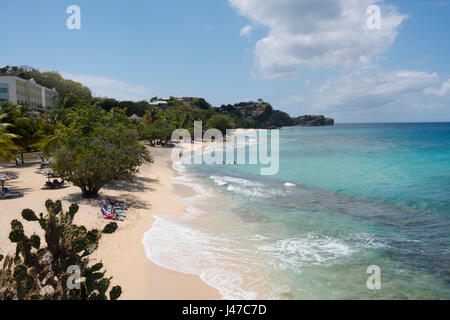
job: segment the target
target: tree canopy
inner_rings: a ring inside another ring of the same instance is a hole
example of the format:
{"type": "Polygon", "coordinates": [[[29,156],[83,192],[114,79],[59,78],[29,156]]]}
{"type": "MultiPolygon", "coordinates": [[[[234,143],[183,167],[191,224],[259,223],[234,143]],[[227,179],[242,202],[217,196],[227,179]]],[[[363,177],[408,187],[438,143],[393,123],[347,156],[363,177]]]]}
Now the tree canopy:
{"type": "Polygon", "coordinates": [[[138,171],[138,167],[145,161],[151,161],[151,157],[145,146],[139,142],[136,128],[122,110],[115,108],[107,112],[95,105],[78,107],[72,115],[73,119],[69,126],[60,126],[56,128],[56,134],[59,146],[55,153],[56,163],[54,169],[81,189],[85,197],[96,197],[103,186],[114,179],[124,179],[128,178],[138,171]]]}
{"type": "Polygon", "coordinates": [[[83,100],[89,100],[93,97],[90,89],[82,84],[68,79],[64,79],[57,71],[45,72],[41,72],[34,68],[26,66],[6,66],[0,69],[0,76],[16,76],[26,80],[34,79],[39,85],[52,89],[55,88],[62,98],[70,94],[72,94],[83,100]]]}
{"type": "Polygon", "coordinates": [[[215,114],[217,115],[214,115],[206,122],[205,129],[217,129],[221,131],[223,135],[225,135],[227,129],[233,129],[235,128],[235,124],[232,118],[226,115],[219,114],[215,114]]]}

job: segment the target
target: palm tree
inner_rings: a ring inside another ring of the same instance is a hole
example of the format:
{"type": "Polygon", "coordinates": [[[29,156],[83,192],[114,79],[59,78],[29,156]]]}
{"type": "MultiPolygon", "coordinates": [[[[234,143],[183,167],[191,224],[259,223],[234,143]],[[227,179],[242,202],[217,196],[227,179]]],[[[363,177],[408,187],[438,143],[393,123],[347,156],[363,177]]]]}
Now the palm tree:
{"type": "Polygon", "coordinates": [[[68,126],[70,123],[74,114],[74,110],[72,109],[68,109],[58,108],[49,113],[45,120],[50,124],[54,126],[60,123],[66,126],[68,126]]]}
{"type": "MultiPolygon", "coordinates": [[[[15,158],[15,152],[20,150],[20,148],[16,146],[12,140],[12,139],[18,137],[14,134],[12,134],[7,132],[7,128],[12,126],[11,124],[7,123],[0,123],[0,160],[4,160],[8,161],[16,159],[15,158]]],[[[7,114],[1,114],[0,116],[0,120],[4,119],[6,115],[7,114]]]]}
{"type": "Polygon", "coordinates": [[[142,124],[145,128],[151,127],[152,123],[151,117],[149,113],[145,113],[143,117],[142,124]]]}
{"type": "Polygon", "coordinates": [[[147,128],[150,127],[156,122],[162,119],[162,117],[161,115],[156,108],[152,108],[152,110],[144,114],[142,122],[142,125],[147,128]]]}
{"type": "Polygon", "coordinates": [[[21,153],[21,162],[24,163],[23,157],[23,153],[32,150],[34,145],[38,144],[42,138],[40,131],[42,124],[42,120],[34,115],[29,108],[21,106],[16,106],[9,103],[4,103],[0,105],[0,112],[2,115],[0,122],[7,124],[4,128],[4,132],[7,129],[8,136],[15,146],[13,150],[21,153]]]}
{"type": "Polygon", "coordinates": [[[56,128],[64,125],[59,122],[55,125],[50,124],[52,123],[42,121],[40,125],[40,129],[36,132],[34,137],[38,142],[31,146],[33,149],[42,150],[44,154],[48,156],[58,149],[59,144],[60,140],[56,128]]]}

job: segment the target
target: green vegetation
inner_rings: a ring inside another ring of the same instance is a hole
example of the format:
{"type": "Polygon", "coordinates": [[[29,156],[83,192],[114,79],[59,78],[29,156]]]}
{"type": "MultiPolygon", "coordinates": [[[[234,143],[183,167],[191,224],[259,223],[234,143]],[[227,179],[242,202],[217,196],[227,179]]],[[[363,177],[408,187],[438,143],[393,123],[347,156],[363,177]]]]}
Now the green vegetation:
{"type": "Polygon", "coordinates": [[[114,99],[104,98],[96,98],[92,100],[92,103],[97,105],[106,111],[108,111],[114,108],[118,108],[124,110],[125,110],[127,116],[129,117],[135,114],[141,118],[149,109],[150,111],[151,106],[148,102],[144,101],[140,102],[126,101],[118,101],[114,99]]]}
{"type": "Polygon", "coordinates": [[[169,144],[172,136],[172,132],[177,128],[169,121],[163,119],[155,122],[147,128],[142,128],[139,136],[143,139],[150,140],[151,142],[156,141],[160,144],[165,145],[169,144]]]}
{"type": "Polygon", "coordinates": [[[133,175],[144,161],[151,161],[151,157],[144,145],[139,142],[139,135],[137,127],[125,114],[124,110],[114,108],[107,112],[95,105],[84,105],[69,109],[55,109],[49,113],[41,114],[23,106],[16,106],[3,101],[0,105],[0,158],[9,161],[15,159],[15,152],[23,153],[39,150],[49,157],[53,156],[57,160],[54,169],[81,189],[85,197],[95,197],[104,185],[114,179],[126,179],[133,175]]]}
{"type": "MultiPolygon", "coordinates": [[[[0,157],[4,160],[12,160],[17,152],[22,153],[21,158],[23,163],[23,153],[41,149],[47,156],[58,156],[58,170],[63,170],[74,183],[80,187],[85,195],[94,196],[102,186],[113,178],[121,178],[132,173],[134,167],[147,158],[139,151],[135,157],[130,155],[138,149],[135,139],[148,140],[152,143],[165,145],[170,143],[172,131],[181,128],[186,129],[193,134],[195,121],[202,121],[204,130],[216,128],[225,133],[227,129],[239,128],[272,129],[285,126],[304,125],[310,126],[333,125],[334,121],[323,116],[305,116],[293,118],[284,112],[276,110],[268,103],[262,100],[245,102],[214,107],[203,98],[182,98],[171,97],[162,105],[157,106],[147,101],[120,101],[108,98],[93,98],[89,89],[78,83],[64,79],[56,72],[41,72],[29,67],[0,67],[0,75],[12,75],[28,79],[33,78],[40,84],[50,88],[55,87],[61,96],[58,107],[51,110],[35,111],[26,106],[14,106],[7,102],[0,103],[0,157]],[[95,118],[88,121],[91,131],[82,132],[76,127],[89,107],[95,118]],[[116,129],[127,133],[123,136],[131,139],[132,145],[128,150],[125,141],[112,133],[116,129]],[[119,125],[115,129],[105,126],[105,115],[114,115],[116,122],[110,119],[108,125],[119,125]],[[79,175],[79,170],[93,170],[89,177],[79,175]],[[99,170],[109,168],[104,179],[99,178],[99,170]],[[69,161],[68,154],[72,155],[79,163],[69,161]],[[124,118],[134,116],[138,118],[131,121],[124,118]],[[95,170],[86,164],[95,165],[95,170]]],[[[151,102],[159,101],[158,97],[152,97],[151,102]]]]}
{"type": "MultiPolygon", "coordinates": [[[[12,126],[10,123],[0,123],[0,161],[3,160],[9,161],[15,159],[14,152],[20,150],[19,147],[14,144],[13,139],[17,136],[13,134],[8,132],[8,128],[12,126]]],[[[0,121],[6,118],[6,114],[1,114],[0,117],[0,121]]]]}
{"type": "Polygon", "coordinates": [[[226,115],[220,114],[214,114],[206,123],[205,128],[206,130],[211,129],[217,129],[221,131],[223,135],[225,135],[227,129],[231,129],[235,128],[235,124],[232,118],[226,115]]]}
{"type": "Polygon", "coordinates": [[[35,234],[29,237],[25,235],[22,223],[17,220],[11,221],[11,231],[9,235],[11,242],[16,243],[15,257],[4,257],[0,255],[0,261],[4,263],[0,271],[0,300],[24,299],[29,300],[97,300],[118,299],[122,291],[120,286],[115,286],[108,292],[112,278],[105,278],[105,271],[101,271],[104,264],[100,263],[90,266],[88,257],[97,249],[102,234],[114,233],[118,226],[113,222],[107,225],[101,232],[95,229],[89,231],[83,226],[73,224],[74,217],[78,211],[78,207],[75,203],[70,206],[69,211],[64,212],[60,201],[53,202],[48,199],[45,204],[47,211],[45,216],[41,213],[39,217],[30,209],[22,210],[22,217],[27,221],[38,223],[45,234],[45,240],[46,246],[41,246],[41,238],[35,234]],[[75,287],[76,282],[72,277],[70,266],[75,266],[79,268],[79,289],[75,287]]]}
{"type": "Polygon", "coordinates": [[[107,112],[95,105],[91,106],[78,107],[72,114],[72,120],[69,126],[60,125],[56,127],[55,138],[58,146],[54,155],[56,160],[54,168],[56,171],[81,189],[85,197],[96,197],[103,186],[114,179],[127,179],[137,172],[137,168],[145,161],[151,161],[151,157],[145,146],[140,143],[136,127],[129,119],[122,110],[115,108],[107,112]]]}
{"type": "MultiPolygon", "coordinates": [[[[23,153],[41,149],[47,156],[56,155],[63,129],[71,126],[76,118],[76,110],[88,106],[97,110],[101,109],[107,113],[116,110],[112,114],[117,114],[120,109],[122,113],[122,119],[136,115],[140,120],[132,120],[127,129],[138,133],[139,140],[150,140],[150,142],[165,145],[170,143],[172,131],[179,128],[188,129],[193,135],[194,127],[194,121],[200,121],[204,124],[203,129],[217,128],[225,133],[227,129],[240,128],[273,129],[285,126],[304,125],[312,126],[331,125],[335,122],[323,116],[304,116],[296,118],[290,117],[287,113],[273,109],[271,105],[261,99],[257,101],[242,102],[232,105],[223,105],[219,108],[214,107],[203,98],[190,98],[182,99],[174,97],[166,98],[166,105],[156,106],[146,101],[135,102],[131,101],[120,101],[108,98],[93,98],[89,89],[81,84],[73,81],[64,79],[56,72],[42,72],[30,67],[7,66],[0,69],[0,75],[12,75],[27,79],[33,78],[40,84],[50,88],[55,87],[61,96],[58,107],[51,110],[35,111],[26,106],[14,106],[9,103],[0,103],[0,158],[8,161],[15,158],[14,154],[19,152],[23,163],[23,153]]],[[[104,136],[111,131],[102,129],[105,133],[98,137],[109,144],[111,136],[104,136]]],[[[98,188],[97,184],[91,188],[86,188],[86,194],[90,194],[98,188]]],[[[81,181],[76,183],[82,188],[87,183],[81,181]]],[[[159,101],[158,97],[152,97],[151,102],[159,101]]],[[[65,166],[67,172],[71,172],[72,168],[65,166]]],[[[97,122],[92,122],[93,126],[101,125],[97,122]]],[[[123,173],[115,173],[116,178],[123,173]]],[[[110,157],[117,154],[109,152],[110,157]]],[[[75,179],[74,174],[70,173],[71,178],[75,179]]],[[[87,152],[90,148],[81,148],[87,152]]],[[[141,162],[132,160],[133,164],[141,162]]],[[[84,167],[80,163],[79,170],[84,167]]],[[[117,141],[118,145],[123,142],[117,141]]],[[[102,151],[107,152],[104,147],[102,151]]]]}
{"type": "Polygon", "coordinates": [[[257,101],[242,102],[232,105],[222,105],[220,108],[220,112],[228,115],[236,121],[236,126],[240,128],[272,129],[288,126],[294,126],[298,125],[307,126],[314,126],[333,125],[335,120],[319,115],[311,115],[293,118],[288,114],[278,110],[274,110],[272,106],[260,99],[257,101]]]}
{"type": "Polygon", "coordinates": [[[14,153],[18,152],[21,154],[22,164],[23,162],[23,153],[32,151],[36,148],[38,143],[42,140],[44,132],[46,130],[44,121],[37,113],[32,111],[29,107],[23,106],[16,106],[6,102],[2,102],[0,105],[0,121],[1,127],[0,132],[3,132],[4,141],[0,142],[1,150],[0,157],[4,160],[11,160],[15,159],[14,153]]]}
{"type": "MultiPolygon", "coordinates": [[[[44,150],[48,155],[57,150],[56,128],[60,126],[69,126],[72,121],[74,109],[84,106],[97,106],[107,112],[116,108],[122,110],[127,117],[135,115],[142,120],[134,120],[140,139],[150,140],[164,145],[170,142],[171,133],[174,129],[183,128],[193,132],[194,121],[202,121],[204,125],[204,130],[214,127],[225,133],[226,129],[241,128],[270,129],[298,125],[317,126],[334,124],[334,120],[320,116],[305,116],[293,118],[287,113],[274,109],[270,104],[262,100],[223,105],[218,108],[213,106],[203,98],[192,98],[182,99],[174,97],[166,98],[166,105],[156,106],[146,101],[135,102],[131,101],[120,101],[109,98],[93,98],[89,89],[81,84],[73,81],[64,79],[56,72],[42,72],[30,67],[7,66],[0,69],[0,75],[12,75],[27,79],[33,78],[41,85],[52,88],[56,88],[61,97],[58,108],[38,114],[26,107],[4,106],[0,110],[0,114],[9,113],[4,118],[0,118],[0,122],[11,124],[3,126],[0,132],[12,135],[8,136],[3,135],[0,143],[3,159],[11,159],[12,152],[26,152],[36,149],[44,150]],[[13,141],[13,146],[9,141],[13,141]]],[[[159,101],[158,97],[153,97],[150,101],[159,101]]]]}
{"type": "Polygon", "coordinates": [[[55,88],[62,98],[72,94],[86,101],[92,99],[92,94],[90,89],[75,81],[65,79],[57,72],[40,72],[39,70],[26,66],[6,66],[0,69],[0,76],[14,76],[28,80],[33,79],[40,85],[51,89],[55,88]]]}

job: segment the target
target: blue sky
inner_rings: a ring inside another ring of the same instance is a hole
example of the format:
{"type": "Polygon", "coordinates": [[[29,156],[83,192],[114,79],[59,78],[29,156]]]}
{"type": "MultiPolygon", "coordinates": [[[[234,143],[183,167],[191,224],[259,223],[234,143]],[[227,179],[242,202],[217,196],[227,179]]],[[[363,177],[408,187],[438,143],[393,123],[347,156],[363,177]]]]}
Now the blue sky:
{"type": "Polygon", "coordinates": [[[421,1],[335,0],[200,0],[191,1],[171,0],[160,1],[118,0],[75,1],[51,0],[32,1],[2,1],[0,15],[0,65],[29,65],[44,71],[55,70],[90,87],[96,95],[136,100],[148,99],[153,96],[202,96],[215,105],[262,98],[292,115],[325,114],[333,117],[339,122],[432,121],[450,121],[450,65],[449,60],[450,0],[421,1]],[[75,4],[81,8],[81,30],[68,30],[66,7],[75,4]],[[365,10],[371,4],[381,8],[381,30],[368,30],[365,23],[369,16],[365,10]]]}

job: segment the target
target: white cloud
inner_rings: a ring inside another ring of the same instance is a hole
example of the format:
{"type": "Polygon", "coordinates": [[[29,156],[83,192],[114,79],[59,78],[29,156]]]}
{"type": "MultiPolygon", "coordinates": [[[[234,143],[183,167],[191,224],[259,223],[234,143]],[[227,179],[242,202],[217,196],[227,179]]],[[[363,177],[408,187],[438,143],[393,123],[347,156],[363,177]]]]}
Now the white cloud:
{"type": "Polygon", "coordinates": [[[240,36],[242,37],[246,36],[250,36],[252,31],[252,27],[251,25],[247,25],[241,29],[240,32],[240,36]]]}
{"type": "Polygon", "coordinates": [[[431,88],[426,89],[425,92],[426,94],[430,95],[443,96],[450,95],[450,79],[443,83],[439,89],[431,88]]]}
{"type": "Polygon", "coordinates": [[[303,67],[321,68],[328,68],[338,66],[348,66],[369,64],[375,58],[384,52],[394,43],[399,27],[406,17],[398,13],[395,7],[382,5],[380,0],[229,0],[230,4],[242,15],[246,17],[254,24],[259,24],[268,28],[268,35],[257,42],[255,49],[255,59],[258,70],[263,76],[270,78],[295,78],[303,67]],[[380,30],[368,30],[366,23],[369,16],[366,12],[368,5],[379,4],[381,8],[382,17],[380,30]]]}
{"type": "Polygon", "coordinates": [[[348,119],[357,116],[361,119],[371,119],[371,117],[384,115],[386,119],[391,115],[402,111],[402,117],[407,118],[431,109],[441,109],[448,105],[450,100],[442,96],[450,92],[450,80],[442,84],[438,74],[411,70],[387,72],[376,68],[341,76],[335,79],[331,79],[320,85],[311,87],[303,94],[287,98],[284,103],[290,106],[290,112],[297,115],[301,113],[322,113],[342,119],[348,119]],[[436,97],[430,96],[430,90],[437,90],[432,92],[436,97]],[[441,89],[433,89],[438,85],[441,89]]]}
{"type": "Polygon", "coordinates": [[[90,88],[93,93],[98,96],[113,98],[120,100],[131,100],[135,101],[146,100],[150,98],[154,92],[153,89],[142,86],[135,86],[120,80],[104,77],[85,74],[75,74],[63,72],[61,74],[64,78],[73,80],[82,84],[90,88]]]}

